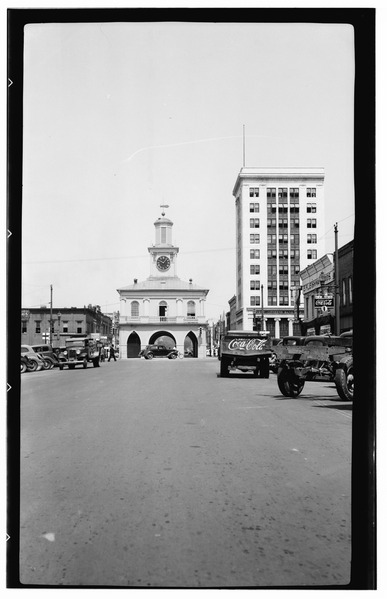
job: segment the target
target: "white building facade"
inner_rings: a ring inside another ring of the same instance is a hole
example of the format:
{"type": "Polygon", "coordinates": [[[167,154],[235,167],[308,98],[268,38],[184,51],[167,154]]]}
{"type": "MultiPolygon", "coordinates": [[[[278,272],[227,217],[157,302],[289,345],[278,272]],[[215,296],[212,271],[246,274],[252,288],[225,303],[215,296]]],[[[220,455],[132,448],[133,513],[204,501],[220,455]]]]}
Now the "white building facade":
{"type": "Polygon", "coordinates": [[[279,168],[243,167],[238,175],[233,192],[236,210],[236,290],[235,327],[242,330],[253,330],[255,319],[259,321],[259,328],[270,331],[273,336],[280,337],[299,333],[298,316],[302,316],[302,299],[300,283],[300,272],[325,253],[324,185],[324,168],[279,168]]]}
{"type": "Polygon", "coordinates": [[[207,322],[205,314],[205,302],[209,290],[194,284],[191,279],[187,282],[180,279],[177,275],[177,259],[179,248],[173,245],[172,238],[173,222],[163,215],[155,223],[155,244],[148,248],[150,256],[150,276],[144,281],[134,280],[132,284],[117,290],[120,297],[119,343],[120,358],[135,358],[146,345],[158,342],[175,346],[183,354],[201,358],[206,356],[207,342],[207,322]]]}

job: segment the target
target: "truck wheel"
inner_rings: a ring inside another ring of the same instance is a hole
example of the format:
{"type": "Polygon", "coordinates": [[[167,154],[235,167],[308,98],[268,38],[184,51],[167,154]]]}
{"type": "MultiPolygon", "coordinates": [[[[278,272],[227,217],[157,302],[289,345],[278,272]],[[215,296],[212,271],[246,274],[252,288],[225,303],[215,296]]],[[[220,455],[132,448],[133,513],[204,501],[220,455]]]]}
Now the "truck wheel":
{"type": "Polygon", "coordinates": [[[340,363],[336,371],[334,380],[338,394],[342,400],[347,401],[353,401],[354,391],[354,379],[353,362],[353,358],[348,358],[348,359],[340,363]]]}
{"type": "Polygon", "coordinates": [[[229,375],[228,365],[228,361],[227,360],[222,358],[221,360],[220,367],[220,376],[223,377],[228,377],[229,375]]]}
{"type": "Polygon", "coordinates": [[[300,394],[303,389],[304,385],[304,381],[298,377],[293,374],[288,368],[284,367],[280,367],[277,376],[277,380],[278,386],[282,394],[286,397],[296,397],[300,394]]]}
{"type": "Polygon", "coordinates": [[[262,358],[259,363],[259,378],[269,378],[270,375],[269,360],[268,358],[262,358]]]}

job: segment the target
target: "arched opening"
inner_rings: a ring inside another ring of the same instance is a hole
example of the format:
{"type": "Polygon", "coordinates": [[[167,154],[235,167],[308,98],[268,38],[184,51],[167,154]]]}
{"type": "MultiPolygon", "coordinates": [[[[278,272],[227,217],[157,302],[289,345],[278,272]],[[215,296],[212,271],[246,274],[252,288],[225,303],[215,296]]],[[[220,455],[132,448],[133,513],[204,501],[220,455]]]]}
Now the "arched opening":
{"type": "Polygon", "coordinates": [[[141,343],[139,335],[135,332],[132,332],[129,336],[127,342],[127,358],[137,358],[139,357],[139,353],[141,349],[141,343]]]}
{"type": "Polygon", "coordinates": [[[156,331],[149,339],[149,343],[150,345],[157,344],[164,345],[168,347],[172,348],[176,346],[176,340],[172,334],[167,331],[156,331]]]}
{"type": "Polygon", "coordinates": [[[198,341],[196,336],[191,330],[186,336],[184,342],[184,356],[187,357],[192,357],[197,358],[198,356],[198,341]]]}

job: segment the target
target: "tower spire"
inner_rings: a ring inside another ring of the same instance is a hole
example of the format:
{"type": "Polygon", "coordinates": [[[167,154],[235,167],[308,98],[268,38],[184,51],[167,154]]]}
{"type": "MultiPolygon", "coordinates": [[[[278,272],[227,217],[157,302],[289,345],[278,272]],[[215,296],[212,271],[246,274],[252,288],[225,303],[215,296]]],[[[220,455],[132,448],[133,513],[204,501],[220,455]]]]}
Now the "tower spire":
{"type": "Polygon", "coordinates": [[[165,214],[165,210],[164,209],[169,208],[169,205],[163,204],[159,206],[163,209],[162,212],[162,215],[164,218],[165,214]]]}

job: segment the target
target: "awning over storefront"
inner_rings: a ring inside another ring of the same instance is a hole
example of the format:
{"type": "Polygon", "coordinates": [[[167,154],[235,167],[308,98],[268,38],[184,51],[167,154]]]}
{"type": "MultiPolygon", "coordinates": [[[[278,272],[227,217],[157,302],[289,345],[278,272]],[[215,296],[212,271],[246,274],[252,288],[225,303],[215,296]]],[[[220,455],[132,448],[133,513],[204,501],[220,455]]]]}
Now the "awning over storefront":
{"type": "Polygon", "coordinates": [[[333,334],[334,330],[334,320],[335,320],[333,315],[329,313],[325,315],[319,316],[312,320],[308,321],[301,322],[301,335],[306,337],[308,329],[315,329],[315,334],[319,336],[321,327],[326,326],[330,326],[330,330],[333,334]]]}

